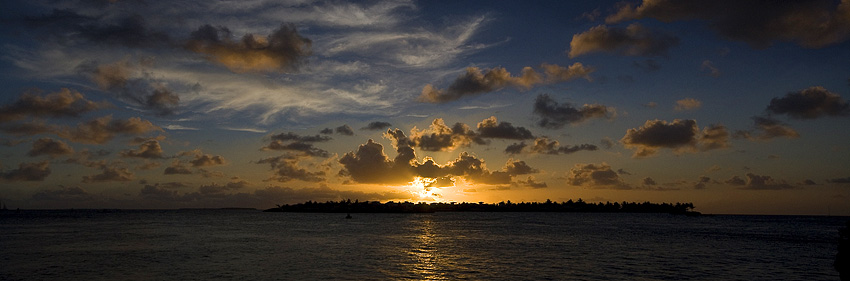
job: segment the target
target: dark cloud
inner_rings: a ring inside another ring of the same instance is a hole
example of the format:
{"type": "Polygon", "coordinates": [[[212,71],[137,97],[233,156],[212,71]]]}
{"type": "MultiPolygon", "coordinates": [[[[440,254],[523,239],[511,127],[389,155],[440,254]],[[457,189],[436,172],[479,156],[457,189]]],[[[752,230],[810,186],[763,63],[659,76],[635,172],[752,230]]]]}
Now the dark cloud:
{"type": "Polygon", "coordinates": [[[31,198],[38,201],[88,201],[93,199],[93,196],[85,190],[77,186],[71,187],[67,187],[61,186],[57,189],[44,190],[34,193],[31,198]]]}
{"type": "Polygon", "coordinates": [[[534,113],[539,119],[536,123],[538,126],[549,129],[559,129],[568,124],[576,124],[592,118],[604,118],[608,119],[613,118],[616,114],[613,108],[608,107],[596,104],[592,105],[584,105],[580,108],[574,108],[570,103],[559,104],[547,94],[537,95],[534,106],[534,113]]]}
{"type": "Polygon", "coordinates": [[[97,17],[78,14],[72,11],[55,9],[51,14],[40,17],[29,17],[25,21],[32,26],[45,29],[60,42],[64,44],[76,44],[88,42],[105,45],[116,45],[130,47],[155,47],[170,44],[170,38],[166,33],[150,29],[142,15],[133,14],[126,17],[115,19],[104,17],[97,17]]]}
{"type": "Polygon", "coordinates": [[[34,181],[42,181],[52,173],[48,161],[41,161],[43,162],[31,163],[20,163],[17,169],[0,171],[0,179],[4,182],[34,181]]]}
{"type": "Polygon", "coordinates": [[[552,155],[565,154],[571,154],[580,151],[594,151],[598,149],[597,145],[588,144],[584,144],[569,146],[561,146],[557,140],[551,140],[542,136],[541,138],[537,138],[531,146],[527,145],[523,142],[510,145],[505,149],[505,153],[518,154],[524,151],[528,153],[537,154],[548,154],[552,155]]]}
{"type": "Polygon", "coordinates": [[[320,134],[323,134],[328,135],[333,134],[334,130],[330,128],[326,128],[322,130],[321,129],[320,134]]]}
{"type": "Polygon", "coordinates": [[[191,174],[193,173],[191,169],[190,168],[186,166],[186,164],[179,160],[174,160],[171,165],[164,170],[164,174],[167,175],[184,175],[191,174]]]}
{"type": "Polygon", "coordinates": [[[286,133],[282,133],[270,136],[272,140],[286,141],[305,142],[325,142],[330,140],[333,138],[326,136],[315,135],[313,136],[301,136],[296,134],[292,132],[288,132],[286,133]]]}
{"type": "Polygon", "coordinates": [[[609,165],[605,163],[599,164],[576,164],[570,171],[567,177],[567,183],[574,186],[578,186],[603,189],[631,189],[633,188],[624,182],[615,171],[613,171],[609,165]]]}
{"type": "Polygon", "coordinates": [[[312,41],[298,34],[293,24],[283,24],[266,37],[252,34],[246,34],[239,40],[234,40],[230,30],[225,27],[214,27],[210,25],[204,25],[192,33],[190,39],[185,46],[188,50],[206,55],[208,59],[223,65],[234,72],[265,72],[269,71],[286,72],[297,69],[304,57],[310,56],[312,41]]]}
{"type": "Polygon", "coordinates": [[[105,165],[101,167],[101,173],[96,175],[88,176],[83,176],[82,183],[90,183],[111,182],[115,181],[119,182],[123,182],[132,181],[134,178],[134,174],[128,169],[124,167],[118,167],[114,165],[105,165]]]}
{"type": "Polygon", "coordinates": [[[349,152],[345,154],[340,158],[339,163],[343,165],[343,170],[340,171],[340,175],[349,177],[353,180],[359,183],[391,183],[402,184],[410,181],[414,176],[413,172],[408,163],[397,163],[389,158],[383,151],[383,146],[370,139],[365,144],[361,144],[356,152],[349,152]]]}
{"type": "Polygon", "coordinates": [[[746,185],[746,181],[738,176],[733,176],[733,177],[725,181],[725,183],[730,185],[737,186],[741,186],[746,185]]]}
{"type": "Polygon", "coordinates": [[[605,137],[600,140],[600,144],[605,148],[608,149],[612,148],[615,144],[615,142],[609,138],[607,137],[605,137]]]}
{"type": "Polygon", "coordinates": [[[95,102],[88,100],[80,93],[63,87],[60,91],[41,96],[31,93],[25,93],[16,100],[10,104],[0,106],[0,123],[21,119],[25,117],[77,117],[84,113],[112,106],[106,102],[95,102]]]}
{"type": "Polygon", "coordinates": [[[315,147],[312,143],[298,142],[285,143],[279,140],[274,140],[265,147],[262,148],[265,150],[290,151],[296,151],[304,154],[305,155],[320,157],[329,157],[330,153],[328,151],[315,147]]]}
{"type": "Polygon", "coordinates": [[[845,116],[850,114],[850,103],[842,99],[840,95],[831,92],[820,86],[814,86],[800,91],[788,93],[783,98],[773,98],[765,111],[774,114],[786,114],[792,118],[803,119],[813,119],[825,116],[845,116]]]}
{"type": "Polygon", "coordinates": [[[161,116],[170,115],[174,113],[174,109],[178,106],[180,100],[179,96],[174,93],[169,89],[162,85],[157,85],[154,89],[152,94],[146,97],[144,104],[147,108],[154,110],[156,114],[161,116]]]}
{"type": "Polygon", "coordinates": [[[194,156],[196,157],[188,162],[193,166],[191,167],[201,167],[214,166],[223,165],[227,163],[227,162],[222,156],[218,155],[213,156],[209,154],[199,154],[194,156]]]}
{"type": "Polygon", "coordinates": [[[64,155],[73,154],[74,150],[69,146],[65,143],[59,140],[55,140],[50,138],[41,138],[35,141],[34,141],[31,149],[26,155],[33,157],[43,155],[47,155],[53,157],[64,155]]]}
{"type": "Polygon", "coordinates": [[[477,124],[478,136],[482,138],[516,139],[515,140],[531,139],[534,137],[531,132],[527,129],[523,127],[514,127],[510,122],[499,122],[495,116],[491,116],[490,118],[484,120],[477,124]]]}
{"type": "Polygon", "coordinates": [[[241,181],[233,181],[226,183],[228,184],[221,185],[214,183],[207,185],[200,185],[197,190],[202,194],[208,195],[215,194],[224,194],[225,192],[239,190],[246,188],[249,184],[245,181],[239,180],[241,181]]]}
{"type": "Polygon", "coordinates": [[[81,73],[89,75],[92,81],[96,83],[100,88],[106,91],[110,91],[116,94],[125,101],[131,102],[150,110],[155,114],[161,116],[172,115],[179,104],[180,100],[179,96],[170,89],[163,83],[155,81],[150,75],[145,73],[142,77],[133,77],[134,72],[136,72],[139,67],[131,63],[127,59],[107,64],[100,64],[95,61],[88,61],[80,64],[77,68],[81,73]]]}
{"type": "Polygon", "coordinates": [[[365,130],[370,130],[374,131],[383,130],[390,127],[391,123],[379,121],[374,121],[364,127],[360,129],[365,130]]]}
{"type": "Polygon", "coordinates": [[[661,66],[656,60],[652,59],[647,59],[642,62],[637,61],[633,61],[632,65],[647,72],[652,72],[657,71],[661,69],[661,66]]]}
{"type": "Polygon", "coordinates": [[[712,181],[710,177],[704,176],[700,176],[698,180],[694,185],[694,189],[703,189],[705,188],[707,184],[714,183],[716,182],[714,181],[712,181]]]}
{"type": "Polygon", "coordinates": [[[283,156],[272,157],[263,159],[257,162],[259,164],[269,164],[274,172],[274,174],[270,180],[273,180],[281,182],[286,182],[294,180],[299,180],[307,182],[319,182],[324,181],[325,172],[319,171],[312,172],[300,167],[299,163],[301,158],[293,155],[281,155],[283,156]]]}
{"type": "Polygon", "coordinates": [[[346,125],[343,125],[336,128],[335,127],[335,132],[338,134],[340,134],[348,136],[352,136],[354,135],[354,131],[350,126],[346,125]]]}
{"type": "Polygon", "coordinates": [[[648,186],[652,186],[657,185],[657,182],[653,179],[650,177],[644,177],[646,178],[642,179],[642,184],[648,186]]]}
{"type": "Polygon", "coordinates": [[[46,124],[42,121],[38,120],[34,120],[29,122],[22,122],[16,123],[0,124],[0,131],[9,134],[17,136],[35,135],[40,134],[53,132],[57,131],[59,127],[52,125],[46,124]]]}
{"type": "Polygon", "coordinates": [[[711,125],[705,128],[700,132],[695,120],[685,120],[677,119],[671,122],[660,120],[648,120],[643,126],[627,130],[626,134],[620,141],[627,148],[636,150],[633,157],[645,157],[654,155],[662,148],[670,148],[676,153],[704,151],[728,147],[729,134],[727,129],[722,125],[711,125]]]}
{"type": "Polygon", "coordinates": [[[136,117],[132,117],[126,120],[113,120],[111,115],[97,118],[88,122],[79,124],[76,128],[67,128],[57,133],[61,136],[75,142],[93,144],[103,144],[111,140],[118,134],[129,135],[139,135],[154,131],[163,131],[160,127],[154,125],[149,121],[136,117]]]}
{"type": "Polygon", "coordinates": [[[546,188],[549,186],[544,182],[537,182],[533,177],[529,176],[525,181],[521,180],[517,181],[517,185],[527,187],[528,187],[535,189],[546,188]]]}
{"type": "Polygon", "coordinates": [[[485,70],[482,74],[482,70],[476,67],[468,67],[465,73],[458,76],[454,82],[445,90],[438,89],[429,84],[424,87],[419,98],[419,102],[438,103],[443,103],[456,100],[468,96],[497,91],[509,86],[517,87],[521,89],[529,89],[535,85],[543,83],[554,83],[572,80],[578,78],[590,79],[589,74],[593,72],[593,68],[586,67],[580,63],[576,63],[568,67],[546,64],[541,65],[545,77],[530,67],[523,68],[520,76],[515,77],[503,68],[496,68],[485,70]]]}
{"type": "Polygon", "coordinates": [[[781,137],[788,138],[796,138],[800,136],[798,132],[797,132],[786,124],[770,117],[755,116],[753,117],[755,130],[748,130],[744,131],[740,130],[735,132],[734,136],[738,138],[743,138],[753,140],[768,140],[781,137]]]}
{"type": "Polygon", "coordinates": [[[845,177],[847,178],[835,178],[827,180],[828,182],[833,183],[847,184],[850,183],[850,177],[845,177]]]}
{"type": "Polygon", "coordinates": [[[151,159],[156,159],[163,158],[163,151],[158,141],[156,140],[149,140],[139,145],[139,150],[126,150],[122,151],[120,155],[123,157],[131,157],[151,159]]]}
{"type": "MultiPolygon", "coordinates": [[[[788,184],[784,181],[774,179],[770,176],[766,176],[758,175],[751,173],[747,173],[746,176],[747,178],[745,183],[739,189],[758,190],[775,190],[792,189],[796,187],[788,184]]],[[[740,185],[741,179],[736,177],[725,182],[734,185],[740,185]]]]}
{"type": "Polygon", "coordinates": [[[617,172],[618,175],[632,175],[631,173],[623,169],[618,169],[617,172]]]}
{"type": "Polygon", "coordinates": [[[506,147],[504,152],[508,154],[518,154],[522,153],[524,149],[528,146],[525,142],[522,142],[518,143],[514,143],[506,147]]]}
{"type": "Polygon", "coordinates": [[[675,36],[651,30],[637,23],[633,23],[625,28],[610,27],[603,25],[596,26],[582,33],[574,35],[570,44],[569,57],[572,58],[582,55],[597,52],[604,52],[630,56],[664,56],[671,47],[678,45],[680,39],[675,36]]]}
{"type": "Polygon", "coordinates": [[[843,42],[850,37],[850,2],[844,1],[821,0],[805,1],[783,1],[766,3],[759,1],[742,1],[732,0],[698,1],[644,0],[642,4],[635,6],[628,4],[622,5],[616,13],[607,17],[606,22],[615,23],[633,19],[652,18],[666,22],[696,19],[708,21],[710,27],[727,39],[746,42],[755,48],[765,48],[771,45],[773,41],[791,41],[808,48],[818,48],[843,42]]]}
{"type": "Polygon", "coordinates": [[[270,136],[272,141],[266,146],[262,148],[265,150],[288,151],[295,151],[306,155],[320,157],[329,157],[330,153],[327,151],[316,147],[311,143],[318,142],[325,142],[331,140],[331,137],[318,135],[310,136],[301,136],[291,132],[283,133],[270,136]]]}

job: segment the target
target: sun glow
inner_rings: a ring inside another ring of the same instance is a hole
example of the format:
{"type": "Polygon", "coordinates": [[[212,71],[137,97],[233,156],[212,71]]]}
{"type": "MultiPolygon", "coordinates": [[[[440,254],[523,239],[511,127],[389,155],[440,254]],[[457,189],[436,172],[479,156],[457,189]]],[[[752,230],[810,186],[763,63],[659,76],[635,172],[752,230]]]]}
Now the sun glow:
{"type": "Polygon", "coordinates": [[[413,181],[408,183],[406,187],[413,196],[415,201],[422,201],[431,202],[444,201],[441,189],[449,186],[442,186],[446,183],[454,184],[454,179],[446,179],[422,177],[416,177],[413,181]]]}

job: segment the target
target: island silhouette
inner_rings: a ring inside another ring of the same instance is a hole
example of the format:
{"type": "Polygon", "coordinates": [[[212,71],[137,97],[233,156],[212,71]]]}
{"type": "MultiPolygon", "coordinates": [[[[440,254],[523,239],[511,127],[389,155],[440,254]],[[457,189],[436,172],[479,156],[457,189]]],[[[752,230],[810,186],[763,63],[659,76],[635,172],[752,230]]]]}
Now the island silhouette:
{"type": "Polygon", "coordinates": [[[422,213],[445,212],[591,212],[614,213],[663,213],[689,215],[700,215],[700,212],[693,211],[694,207],[693,203],[679,203],[623,202],[589,203],[579,199],[575,201],[571,199],[561,203],[548,200],[541,202],[524,202],[516,203],[509,201],[503,201],[498,203],[442,202],[427,203],[423,202],[414,203],[409,201],[399,202],[390,201],[383,203],[375,201],[348,200],[319,202],[309,201],[291,205],[278,205],[274,208],[263,210],[267,212],[302,212],[325,213],[422,213]]]}

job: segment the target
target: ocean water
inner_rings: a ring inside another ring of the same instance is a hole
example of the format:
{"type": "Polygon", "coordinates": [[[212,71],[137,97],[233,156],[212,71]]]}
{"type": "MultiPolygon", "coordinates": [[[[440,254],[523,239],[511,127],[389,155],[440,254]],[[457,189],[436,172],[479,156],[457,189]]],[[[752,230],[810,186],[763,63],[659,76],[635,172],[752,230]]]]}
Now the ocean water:
{"type": "Polygon", "coordinates": [[[554,213],[442,213],[420,214],[352,214],[353,219],[344,219],[345,214],[311,213],[266,213],[250,210],[189,210],[104,212],[82,210],[28,211],[0,213],[0,280],[839,280],[832,266],[839,230],[850,217],[764,216],[710,216],[692,217],[657,214],[554,213]]]}

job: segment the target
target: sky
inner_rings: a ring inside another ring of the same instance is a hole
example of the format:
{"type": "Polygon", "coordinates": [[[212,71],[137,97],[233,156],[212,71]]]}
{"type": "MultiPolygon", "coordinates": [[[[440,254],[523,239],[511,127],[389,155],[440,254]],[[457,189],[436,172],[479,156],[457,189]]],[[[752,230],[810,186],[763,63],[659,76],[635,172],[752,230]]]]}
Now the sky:
{"type": "Polygon", "coordinates": [[[2,1],[0,7],[0,201],[10,208],[35,209],[74,208],[202,208],[235,207],[269,208],[279,204],[334,200],[437,202],[512,202],[584,200],[590,202],[691,202],[703,213],[744,214],[850,215],[850,1],[561,1],[264,1],[32,1],[2,1]]]}

